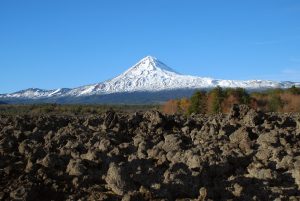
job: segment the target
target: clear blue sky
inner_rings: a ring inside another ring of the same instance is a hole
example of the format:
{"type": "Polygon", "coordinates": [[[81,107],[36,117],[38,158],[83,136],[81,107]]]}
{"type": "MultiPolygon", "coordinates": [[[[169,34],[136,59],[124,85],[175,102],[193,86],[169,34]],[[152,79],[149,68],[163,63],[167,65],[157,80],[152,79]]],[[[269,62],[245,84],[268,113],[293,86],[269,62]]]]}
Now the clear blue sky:
{"type": "Polygon", "coordinates": [[[12,92],[31,87],[48,89],[64,87],[72,87],[99,82],[113,77],[121,73],[146,55],[153,55],[177,71],[186,74],[212,77],[222,79],[263,79],[300,81],[300,0],[294,0],[199,0],[153,0],[149,1],[143,0],[34,0],[1,0],[0,5],[0,93],[12,92]]]}

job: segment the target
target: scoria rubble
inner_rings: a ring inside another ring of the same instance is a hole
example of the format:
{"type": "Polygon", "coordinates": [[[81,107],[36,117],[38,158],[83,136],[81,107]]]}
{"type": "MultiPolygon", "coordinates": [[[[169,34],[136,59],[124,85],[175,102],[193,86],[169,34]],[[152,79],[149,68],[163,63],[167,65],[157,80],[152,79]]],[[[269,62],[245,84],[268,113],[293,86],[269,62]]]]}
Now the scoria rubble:
{"type": "Polygon", "coordinates": [[[138,200],[277,200],[300,200],[300,114],[290,114],[265,113],[251,109],[243,105],[234,105],[229,114],[207,115],[164,115],[157,111],[138,112],[132,114],[110,111],[101,114],[81,115],[31,115],[14,116],[4,115],[0,116],[0,200],[7,200],[138,200]]]}

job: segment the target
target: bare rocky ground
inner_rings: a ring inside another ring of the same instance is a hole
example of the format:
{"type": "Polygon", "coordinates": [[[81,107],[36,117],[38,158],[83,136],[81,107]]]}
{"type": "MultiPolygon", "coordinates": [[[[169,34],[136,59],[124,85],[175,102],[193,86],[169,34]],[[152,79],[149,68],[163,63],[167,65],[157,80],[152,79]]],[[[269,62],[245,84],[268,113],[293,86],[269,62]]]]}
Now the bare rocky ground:
{"type": "Polygon", "coordinates": [[[282,114],[267,114],[250,109],[245,106],[234,106],[229,115],[220,115],[208,116],[194,115],[189,117],[181,116],[165,116],[156,111],[130,114],[124,114],[108,111],[100,115],[78,116],[42,115],[32,116],[0,116],[0,199],[5,200],[141,200],[285,200],[300,200],[300,115],[282,114]]]}

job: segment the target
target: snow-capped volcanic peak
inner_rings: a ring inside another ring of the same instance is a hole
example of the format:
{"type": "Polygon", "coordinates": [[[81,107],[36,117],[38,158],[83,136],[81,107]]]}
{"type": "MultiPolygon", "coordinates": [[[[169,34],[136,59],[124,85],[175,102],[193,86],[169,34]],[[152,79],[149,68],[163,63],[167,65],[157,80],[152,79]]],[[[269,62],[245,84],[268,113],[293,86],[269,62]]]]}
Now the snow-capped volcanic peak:
{"type": "Polygon", "coordinates": [[[242,88],[258,90],[269,88],[287,88],[293,86],[293,85],[300,86],[300,83],[288,82],[280,82],[264,80],[222,80],[203,77],[184,75],[178,73],[154,57],[150,56],[146,56],[133,66],[118,76],[110,80],[90,85],[83,86],[72,89],[64,89],[66,88],[50,90],[45,90],[33,88],[9,94],[0,94],[0,98],[29,98],[33,99],[55,97],[63,97],[84,96],[108,94],[125,92],[146,91],[158,91],[178,89],[203,89],[212,88],[218,86],[231,88],[236,87],[242,87],[242,88]]]}
{"type": "Polygon", "coordinates": [[[120,75],[112,79],[102,83],[98,84],[97,87],[94,87],[94,92],[92,92],[96,94],[109,93],[121,92],[142,91],[155,91],[168,89],[175,88],[183,88],[189,85],[183,86],[179,81],[185,78],[189,80],[194,77],[190,76],[184,76],[178,73],[154,57],[148,56],[141,60],[136,64],[120,75]]]}
{"type": "Polygon", "coordinates": [[[146,57],[142,59],[136,64],[123,73],[122,75],[130,75],[128,74],[137,75],[144,75],[148,74],[152,72],[170,72],[179,74],[177,72],[160,61],[156,58],[151,56],[146,56],[146,57]]]}
{"type": "Polygon", "coordinates": [[[155,82],[162,81],[157,79],[163,79],[165,78],[174,76],[179,75],[178,73],[154,57],[150,56],[147,56],[141,60],[136,64],[120,75],[113,79],[108,82],[122,80],[127,82],[134,81],[134,79],[142,80],[150,82],[155,82]]]}
{"type": "Polygon", "coordinates": [[[292,84],[282,84],[278,82],[254,80],[245,81],[233,80],[218,80],[210,78],[185,75],[180,74],[165,64],[154,57],[150,56],[147,56],[142,59],[123,73],[113,79],[102,82],[73,89],[66,93],[67,96],[78,96],[97,95],[123,92],[146,91],[157,91],[179,89],[191,89],[210,88],[218,86],[225,87],[241,87],[249,89],[254,89],[282,87],[288,87],[292,84]]]}
{"type": "Polygon", "coordinates": [[[181,75],[154,57],[150,56],[146,56],[146,57],[142,59],[123,73],[116,77],[110,80],[92,85],[89,85],[73,89],[67,94],[73,96],[80,96],[100,94],[107,94],[119,92],[145,91],[156,91],[174,87],[177,88],[174,84],[170,84],[170,81],[176,81],[176,77],[181,75]]]}

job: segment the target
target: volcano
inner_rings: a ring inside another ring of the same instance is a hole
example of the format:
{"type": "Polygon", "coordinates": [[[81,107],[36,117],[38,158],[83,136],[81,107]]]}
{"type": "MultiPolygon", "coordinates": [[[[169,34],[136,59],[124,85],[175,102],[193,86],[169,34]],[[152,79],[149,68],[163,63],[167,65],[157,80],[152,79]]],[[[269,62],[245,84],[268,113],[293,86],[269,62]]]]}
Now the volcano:
{"type": "Polygon", "coordinates": [[[249,90],[260,90],[276,88],[288,88],[294,85],[300,87],[300,83],[290,82],[289,81],[281,82],[266,80],[229,80],[215,79],[207,77],[202,77],[186,75],[181,74],[171,68],[156,58],[151,56],[146,56],[123,73],[112,79],[98,83],[79,87],[71,89],[67,88],[63,88],[50,90],[45,90],[37,88],[32,88],[9,94],[4,94],[0,95],[0,99],[17,99],[52,100],[60,98],[71,100],[73,98],[96,96],[125,93],[161,93],[165,91],[186,91],[184,90],[192,91],[199,89],[209,89],[218,86],[226,88],[233,88],[240,87],[249,90]]]}

